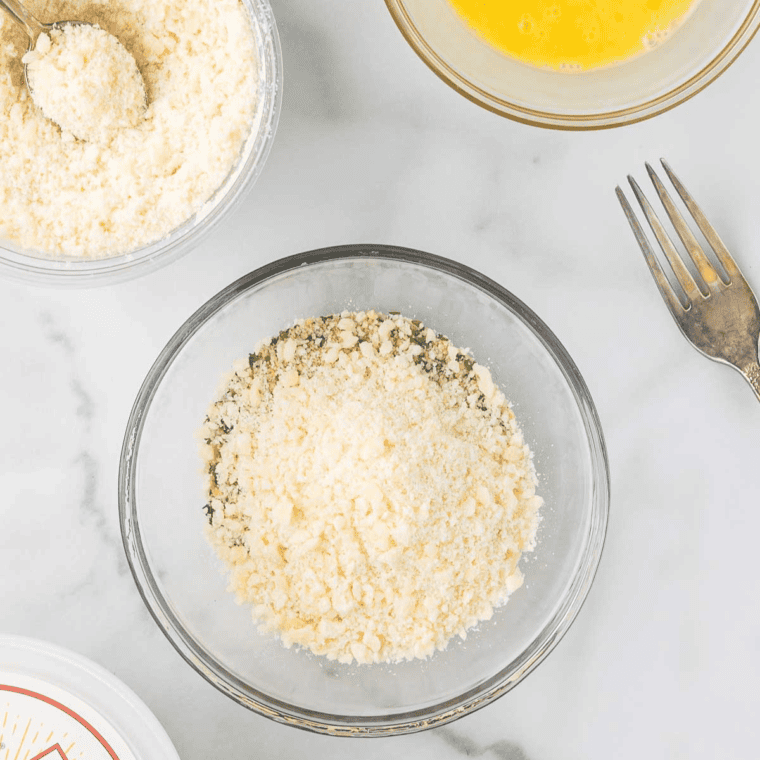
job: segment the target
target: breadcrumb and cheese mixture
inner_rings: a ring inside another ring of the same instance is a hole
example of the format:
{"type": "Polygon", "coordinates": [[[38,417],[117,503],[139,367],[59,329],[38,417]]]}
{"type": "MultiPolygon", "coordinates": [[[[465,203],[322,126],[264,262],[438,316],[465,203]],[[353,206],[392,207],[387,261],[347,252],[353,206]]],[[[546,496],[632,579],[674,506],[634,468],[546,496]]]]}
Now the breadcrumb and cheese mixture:
{"type": "Polygon", "coordinates": [[[117,38],[97,26],[82,24],[66,24],[39,36],[34,49],[25,54],[22,61],[27,67],[27,76],[35,103],[41,108],[43,114],[78,139],[107,144],[111,142],[120,129],[137,127],[144,116],[146,107],[145,86],[134,59],[117,38]]]}
{"type": "Polygon", "coordinates": [[[118,39],[136,61],[146,86],[148,107],[137,126],[120,128],[104,142],[79,139],[44,116],[27,91],[22,62],[29,39],[7,14],[0,13],[0,239],[52,256],[92,258],[117,255],[160,240],[200,210],[236,165],[253,122],[257,97],[257,63],[255,42],[248,15],[239,0],[27,0],[28,9],[43,21],[78,20],[95,24],[118,39]]]}
{"type": "Polygon", "coordinates": [[[286,647],[297,645],[340,662],[377,663],[427,657],[492,614],[523,581],[518,562],[522,553],[533,549],[542,499],[535,494],[536,478],[530,453],[509,405],[484,366],[418,321],[366,310],[303,320],[263,343],[226,378],[201,430],[208,493],[206,534],[230,573],[230,587],[239,603],[248,605],[263,630],[277,633],[286,647]]]}

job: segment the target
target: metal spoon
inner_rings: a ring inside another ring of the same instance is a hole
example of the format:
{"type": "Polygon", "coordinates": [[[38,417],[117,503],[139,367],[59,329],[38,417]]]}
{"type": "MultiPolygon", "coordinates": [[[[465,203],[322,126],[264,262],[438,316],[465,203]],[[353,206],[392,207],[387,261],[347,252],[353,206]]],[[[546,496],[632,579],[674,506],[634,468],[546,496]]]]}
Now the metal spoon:
{"type": "MultiPolygon", "coordinates": [[[[38,38],[43,34],[48,34],[55,29],[62,29],[67,26],[94,26],[88,22],[68,20],[55,22],[51,24],[41,22],[17,0],[0,0],[0,7],[8,12],[13,20],[23,27],[29,38],[30,42],[28,50],[33,51],[37,44],[38,38]]],[[[37,103],[34,97],[34,91],[29,80],[27,64],[24,64],[24,74],[26,86],[33,100],[37,103]]],[[[147,108],[147,94],[145,100],[145,108],[147,108]]],[[[143,82],[143,94],[145,89],[143,82]]]]}
{"type": "MultiPolygon", "coordinates": [[[[16,22],[23,27],[29,37],[30,43],[28,50],[33,51],[41,34],[49,33],[54,29],[60,29],[69,24],[76,25],[83,25],[87,22],[73,21],[62,21],[49,24],[41,22],[17,0],[0,0],[0,7],[7,11],[16,22]]],[[[35,97],[27,75],[27,66],[25,63],[24,70],[26,85],[33,99],[35,97]]]]}

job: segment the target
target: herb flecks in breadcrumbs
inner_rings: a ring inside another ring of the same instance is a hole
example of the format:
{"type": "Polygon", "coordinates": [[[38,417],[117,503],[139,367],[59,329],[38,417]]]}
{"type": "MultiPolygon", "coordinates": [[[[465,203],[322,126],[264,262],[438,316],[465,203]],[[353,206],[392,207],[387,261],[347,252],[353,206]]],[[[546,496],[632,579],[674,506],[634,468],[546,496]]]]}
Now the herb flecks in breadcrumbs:
{"type": "Polygon", "coordinates": [[[340,662],[385,662],[427,657],[487,618],[522,584],[519,556],[533,548],[542,500],[535,493],[536,480],[530,454],[511,409],[486,368],[419,321],[368,311],[304,319],[258,346],[225,381],[201,431],[207,476],[207,536],[230,571],[230,586],[239,602],[248,605],[264,630],[276,632],[287,647],[296,644],[340,662]]]}

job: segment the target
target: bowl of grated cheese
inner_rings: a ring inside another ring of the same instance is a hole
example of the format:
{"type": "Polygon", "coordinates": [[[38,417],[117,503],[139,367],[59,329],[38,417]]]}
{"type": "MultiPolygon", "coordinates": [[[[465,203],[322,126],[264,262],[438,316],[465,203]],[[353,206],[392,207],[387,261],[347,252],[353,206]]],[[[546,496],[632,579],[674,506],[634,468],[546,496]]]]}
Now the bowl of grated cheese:
{"type": "Polygon", "coordinates": [[[71,0],[31,0],[26,5],[43,21],[65,18],[86,22],[93,35],[63,34],[59,29],[40,35],[35,50],[26,54],[27,36],[0,12],[0,107],[6,115],[0,123],[0,275],[55,286],[89,286],[114,283],[153,271],[185,254],[239,204],[258,178],[271,148],[281,106],[282,64],[278,33],[269,0],[126,0],[114,7],[71,0]],[[107,107],[123,89],[129,73],[118,68],[133,55],[147,91],[147,106],[125,121],[116,120],[107,107]],[[29,96],[24,79],[24,61],[35,71],[35,90],[47,95],[64,117],[52,122],[29,96]],[[125,56],[111,56],[103,41],[119,41],[125,56]]]}
{"type": "Polygon", "coordinates": [[[210,683],[242,705],[279,722],[332,736],[389,736],[436,727],[481,708],[513,688],[547,656],[571,625],[586,598],[601,556],[609,507],[609,472],[601,426],[584,381],[560,342],[533,312],[499,284],[457,262],[408,248],[357,245],[311,251],[271,263],[231,284],[192,315],[164,348],[139,391],[125,434],[119,473],[119,509],[124,548],[138,589],[154,619],[181,656],[210,683]]]}

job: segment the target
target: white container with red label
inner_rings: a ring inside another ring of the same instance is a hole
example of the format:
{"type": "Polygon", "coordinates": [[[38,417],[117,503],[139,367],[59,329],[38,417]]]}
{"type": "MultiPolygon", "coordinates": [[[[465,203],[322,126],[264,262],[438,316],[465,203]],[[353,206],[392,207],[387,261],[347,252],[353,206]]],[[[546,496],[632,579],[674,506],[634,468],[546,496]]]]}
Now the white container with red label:
{"type": "Polygon", "coordinates": [[[180,760],[161,724],[140,699],[111,673],[86,658],[62,648],[34,639],[0,635],[0,757],[16,760],[180,760]]]}

